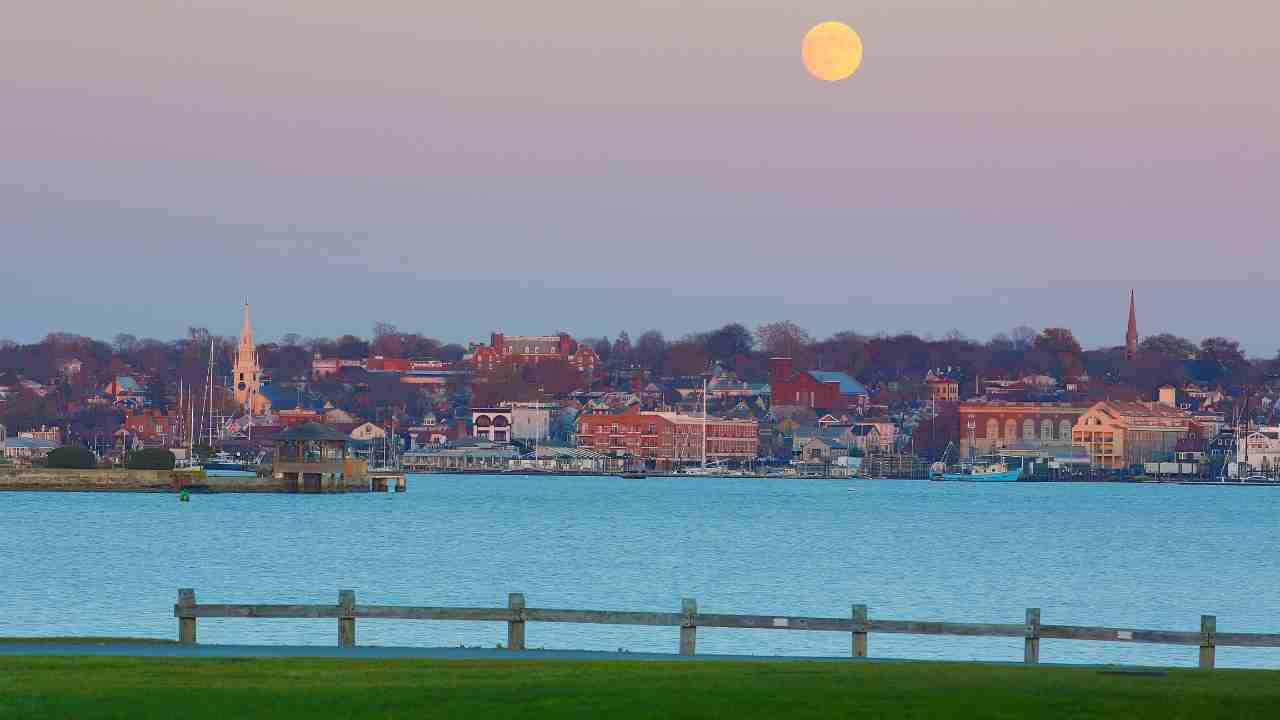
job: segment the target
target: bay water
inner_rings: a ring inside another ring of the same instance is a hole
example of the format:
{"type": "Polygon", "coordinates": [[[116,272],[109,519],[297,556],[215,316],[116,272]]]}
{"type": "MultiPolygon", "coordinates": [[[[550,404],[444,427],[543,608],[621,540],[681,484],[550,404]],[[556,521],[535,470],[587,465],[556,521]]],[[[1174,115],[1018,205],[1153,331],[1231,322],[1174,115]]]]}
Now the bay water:
{"type": "MultiPolygon", "coordinates": [[[[412,475],[406,493],[327,495],[196,495],[186,504],[170,493],[0,493],[0,636],[108,635],[177,638],[172,609],[178,587],[194,587],[201,603],[336,603],[339,589],[355,589],[358,603],[448,606],[504,606],[508,592],[524,592],[529,607],[678,611],[682,597],[696,598],[702,612],[848,617],[852,604],[867,604],[872,618],[1021,624],[1027,607],[1041,607],[1043,623],[1198,631],[1200,614],[1216,614],[1219,632],[1280,632],[1280,488],[1113,484],[989,484],[830,480],[412,475]]],[[[529,623],[526,643],[533,648],[676,652],[678,629],[529,623]]],[[[851,638],[843,633],[704,629],[698,631],[698,652],[765,655],[848,656],[851,638]]],[[[406,646],[494,646],[506,640],[503,623],[359,620],[358,644],[406,646]]],[[[201,643],[333,645],[337,640],[334,620],[199,620],[201,643]]],[[[870,635],[872,657],[1022,660],[1019,639],[870,635]]],[[[1195,665],[1196,647],[1043,640],[1042,662],[1195,665]]],[[[1218,648],[1219,666],[1280,667],[1280,649],[1218,648]]]]}

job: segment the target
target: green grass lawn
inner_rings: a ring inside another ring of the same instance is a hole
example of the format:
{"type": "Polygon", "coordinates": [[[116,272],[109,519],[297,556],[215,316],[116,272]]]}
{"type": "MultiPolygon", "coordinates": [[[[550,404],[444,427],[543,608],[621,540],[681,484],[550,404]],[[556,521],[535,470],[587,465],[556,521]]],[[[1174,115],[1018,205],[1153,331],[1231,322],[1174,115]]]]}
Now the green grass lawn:
{"type": "Polygon", "coordinates": [[[1280,673],[1268,671],[1219,671],[1171,670],[1163,678],[1104,673],[1095,668],[1040,668],[952,663],[728,662],[639,662],[144,658],[0,656],[0,718],[159,718],[184,720],[254,718],[610,718],[972,718],[1269,718],[1280,718],[1280,673]]]}

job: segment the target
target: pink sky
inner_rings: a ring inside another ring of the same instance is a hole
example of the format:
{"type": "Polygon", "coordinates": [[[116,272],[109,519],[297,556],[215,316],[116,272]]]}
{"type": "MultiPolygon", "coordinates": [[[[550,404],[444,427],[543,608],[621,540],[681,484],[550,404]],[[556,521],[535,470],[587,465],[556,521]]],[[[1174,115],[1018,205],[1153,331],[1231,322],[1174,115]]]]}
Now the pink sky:
{"type": "Polygon", "coordinates": [[[1138,288],[1141,331],[1233,335],[1257,353],[1272,354],[1280,342],[1268,329],[1276,279],[1280,125],[1275,91],[1280,6],[1256,2],[818,2],[482,3],[272,1],[250,3],[48,2],[16,8],[0,30],[0,208],[6,260],[0,267],[0,303],[28,308],[0,334],[25,340],[55,328],[90,334],[178,335],[193,323],[232,333],[239,300],[252,297],[265,334],[365,332],[374,318],[450,339],[480,337],[492,329],[610,334],[656,327],[672,335],[729,321],[797,320],[820,335],[844,329],[967,333],[980,339],[1018,324],[1071,326],[1088,346],[1122,341],[1128,288],[1138,288]],[[826,18],[847,21],[864,36],[866,61],[851,81],[828,85],[806,76],[797,56],[804,30],[826,18]],[[145,281],[148,293],[120,294],[121,277],[145,281]]]}

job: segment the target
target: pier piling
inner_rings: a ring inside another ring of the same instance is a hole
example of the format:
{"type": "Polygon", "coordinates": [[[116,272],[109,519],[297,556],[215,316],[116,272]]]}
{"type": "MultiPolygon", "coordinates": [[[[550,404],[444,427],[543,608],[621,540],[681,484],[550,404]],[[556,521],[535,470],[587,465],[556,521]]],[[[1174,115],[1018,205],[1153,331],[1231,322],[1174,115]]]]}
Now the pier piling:
{"type": "Polygon", "coordinates": [[[1024,643],[1024,662],[1028,664],[1038,664],[1040,657],[1040,618],[1041,612],[1039,608],[1027,608],[1026,613],[1026,631],[1024,643]]]}
{"type": "Polygon", "coordinates": [[[355,594],[353,590],[339,590],[339,603],[340,613],[338,620],[338,646],[343,647],[351,647],[355,645],[355,618],[354,614],[355,594]]]}
{"type": "MultiPolygon", "coordinates": [[[[197,632],[196,617],[179,613],[179,643],[192,645],[197,643],[197,632]]],[[[196,602],[194,589],[182,588],[177,591],[177,603],[179,611],[195,607],[196,602]]]]}
{"type": "Polygon", "coordinates": [[[508,630],[507,647],[511,650],[525,650],[525,599],[523,593],[510,593],[508,597],[508,608],[513,612],[513,619],[508,622],[508,630]]]}
{"type": "Polygon", "coordinates": [[[698,612],[697,599],[685,598],[682,601],[682,622],[680,632],[679,654],[683,656],[694,656],[696,649],[696,627],[694,619],[698,612]]]}
{"type": "Polygon", "coordinates": [[[1201,615],[1201,639],[1199,651],[1199,668],[1204,669],[1213,669],[1216,661],[1216,615],[1201,615]]]}

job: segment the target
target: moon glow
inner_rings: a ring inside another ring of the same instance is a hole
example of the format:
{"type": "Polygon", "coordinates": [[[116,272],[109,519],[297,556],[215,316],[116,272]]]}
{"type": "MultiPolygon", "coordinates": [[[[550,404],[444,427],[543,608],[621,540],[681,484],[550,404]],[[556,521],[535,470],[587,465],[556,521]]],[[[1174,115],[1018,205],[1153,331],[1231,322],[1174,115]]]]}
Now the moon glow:
{"type": "Polygon", "coordinates": [[[816,25],[807,32],[802,43],[802,60],[808,71],[816,78],[830,82],[836,82],[847,78],[854,74],[860,65],[863,57],[863,43],[858,33],[845,23],[834,21],[828,21],[816,25]]]}

